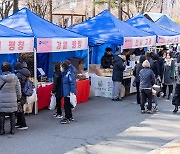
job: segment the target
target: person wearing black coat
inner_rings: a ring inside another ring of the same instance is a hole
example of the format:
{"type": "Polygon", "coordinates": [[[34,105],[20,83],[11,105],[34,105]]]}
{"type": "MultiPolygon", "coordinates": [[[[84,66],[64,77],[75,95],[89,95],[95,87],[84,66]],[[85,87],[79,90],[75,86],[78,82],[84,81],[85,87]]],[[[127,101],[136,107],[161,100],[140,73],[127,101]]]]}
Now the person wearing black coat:
{"type": "Polygon", "coordinates": [[[157,54],[153,54],[152,59],[153,59],[153,63],[151,67],[152,70],[155,75],[156,80],[159,76],[160,78],[160,70],[159,57],[157,54]]]}
{"type": "Polygon", "coordinates": [[[56,98],[56,106],[57,112],[53,115],[54,117],[59,119],[63,118],[61,108],[62,92],[62,74],[60,70],[60,64],[56,64],[54,68],[53,81],[53,85],[52,94],[54,94],[56,98]]]}
{"type": "Polygon", "coordinates": [[[22,96],[20,100],[20,103],[18,109],[19,107],[19,111],[17,113],[17,119],[16,128],[21,129],[19,130],[23,130],[28,129],[27,125],[23,111],[23,107],[26,102],[26,97],[24,93],[23,92],[23,91],[26,81],[31,75],[30,71],[27,68],[27,64],[28,63],[24,62],[21,64],[20,62],[16,62],[14,66],[16,76],[17,76],[20,82],[21,86],[22,96]]]}
{"type": "Polygon", "coordinates": [[[139,74],[140,70],[143,69],[142,63],[146,60],[146,56],[144,55],[140,56],[140,57],[138,65],[137,63],[133,71],[133,76],[135,76],[135,80],[137,93],[136,92],[137,96],[137,104],[140,104],[141,100],[140,95],[140,88],[139,90],[140,85],[139,74]]]}
{"type": "Polygon", "coordinates": [[[112,100],[115,101],[120,101],[121,99],[121,84],[123,83],[121,83],[123,79],[123,72],[125,69],[125,64],[126,56],[122,54],[123,55],[118,55],[114,56],[113,69],[113,73],[112,77],[113,83],[112,100]]]}
{"type": "Polygon", "coordinates": [[[113,68],[113,57],[114,57],[111,52],[113,51],[111,50],[113,49],[109,48],[104,49],[107,51],[105,52],[103,57],[101,59],[101,64],[102,68],[106,68],[105,69],[109,68],[113,68]]]}

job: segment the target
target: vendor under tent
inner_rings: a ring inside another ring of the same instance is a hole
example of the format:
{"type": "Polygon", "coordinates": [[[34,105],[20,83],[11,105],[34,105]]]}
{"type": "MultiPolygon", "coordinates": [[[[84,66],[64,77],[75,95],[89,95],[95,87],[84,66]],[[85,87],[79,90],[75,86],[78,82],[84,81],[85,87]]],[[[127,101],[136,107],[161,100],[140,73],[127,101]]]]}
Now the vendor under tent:
{"type": "MultiPolygon", "coordinates": [[[[86,21],[71,27],[67,28],[69,30],[88,37],[89,42],[89,46],[94,47],[101,46],[99,45],[109,44],[118,46],[122,46],[121,49],[129,49],[143,47],[151,46],[155,45],[156,41],[156,36],[153,34],[148,33],[133,27],[123,22],[118,19],[112,14],[107,9],[96,16],[86,21]]],[[[100,66],[95,64],[91,64],[89,69],[91,74],[91,95],[94,96],[110,97],[111,99],[112,93],[112,89],[113,85],[112,78],[112,69],[104,69],[100,68],[100,66]]],[[[128,67],[124,73],[124,81],[123,79],[124,88],[122,96],[124,96],[125,91],[129,91],[126,93],[131,93],[135,92],[135,88],[132,87],[132,80],[133,82],[134,78],[132,75],[132,69],[135,64],[132,61],[131,66],[128,67]]],[[[93,52],[93,56],[91,57],[94,57],[98,55],[97,53],[93,52]]]]}
{"type": "Polygon", "coordinates": [[[162,17],[158,19],[155,23],[164,28],[170,30],[174,32],[176,32],[180,34],[180,25],[178,25],[168,17],[166,15],[162,15],[164,16],[160,16],[162,17]]]}
{"type": "MultiPolygon", "coordinates": [[[[19,11],[15,13],[7,18],[2,20],[0,23],[1,25],[5,25],[18,31],[34,36],[35,40],[32,44],[33,46],[34,44],[34,63],[35,61],[34,68],[34,79],[36,87],[37,87],[37,63],[36,65],[37,60],[36,53],[41,53],[38,59],[43,55],[44,56],[49,56],[49,54],[47,53],[58,52],[76,51],[79,50],[87,50],[88,48],[88,38],[80,35],[61,28],[58,26],[53,24],[31,12],[31,11],[26,8],[24,8],[19,11]]],[[[35,109],[36,114],[38,110],[38,108],[37,103],[36,102],[35,109]]],[[[46,85],[44,82],[42,85],[44,88],[46,85]]],[[[39,96],[42,94],[38,94],[39,96]]],[[[42,99],[40,98],[38,97],[38,99],[42,99]]],[[[49,101],[50,103],[50,98],[49,101]]]]}
{"type": "Polygon", "coordinates": [[[134,27],[144,31],[152,34],[157,36],[157,43],[165,44],[178,43],[180,42],[180,35],[176,32],[170,31],[172,30],[168,30],[164,28],[163,28],[147,19],[146,17],[141,14],[139,14],[135,16],[130,19],[126,20],[125,22],[132,26],[134,26],[134,27]]]}
{"type": "Polygon", "coordinates": [[[123,45],[124,50],[126,48],[135,48],[147,46],[151,46],[155,45],[155,35],[140,30],[129,25],[128,24],[121,21],[113,15],[110,11],[106,10],[96,16],[86,21],[71,27],[67,28],[69,30],[88,37],[89,42],[89,46],[95,46],[103,44],[122,45],[123,45]]]}

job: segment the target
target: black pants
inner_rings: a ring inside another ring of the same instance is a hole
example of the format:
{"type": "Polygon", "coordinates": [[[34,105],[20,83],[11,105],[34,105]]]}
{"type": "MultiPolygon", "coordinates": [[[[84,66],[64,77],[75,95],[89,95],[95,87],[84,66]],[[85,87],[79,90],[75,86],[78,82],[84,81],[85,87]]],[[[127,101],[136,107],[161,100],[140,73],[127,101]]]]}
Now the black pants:
{"type": "Polygon", "coordinates": [[[136,82],[136,86],[137,94],[137,102],[139,105],[141,101],[140,94],[140,82],[136,82]]]}
{"type": "Polygon", "coordinates": [[[180,106],[180,84],[176,84],[175,91],[172,101],[172,104],[176,106],[180,106]]]}
{"type": "Polygon", "coordinates": [[[62,97],[56,97],[56,105],[57,113],[58,115],[62,115],[61,107],[61,103],[62,97]]]}
{"type": "Polygon", "coordinates": [[[69,119],[72,118],[72,112],[71,108],[72,106],[70,102],[70,97],[64,97],[64,104],[65,114],[65,118],[69,119]]]}
{"type": "Polygon", "coordinates": [[[26,96],[22,96],[22,97],[20,101],[21,104],[20,104],[22,108],[22,110],[17,112],[17,125],[19,125],[23,127],[27,127],[27,126],[24,113],[23,112],[23,106],[26,102],[26,96]]]}
{"type": "Polygon", "coordinates": [[[15,129],[15,112],[10,113],[6,113],[2,112],[0,114],[0,132],[4,131],[5,117],[5,115],[9,115],[10,119],[10,127],[11,125],[10,131],[14,131],[15,129]]]}
{"type": "Polygon", "coordinates": [[[148,105],[147,109],[150,110],[151,110],[152,106],[152,98],[153,98],[152,94],[152,90],[150,89],[141,89],[141,110],[145,110],[145,107],[144,106],[147,100],[148,100],[148,105]]]}
{"type": "Polygon", "coordinates": [[[173,85],[169,85],[167,85],[163,84],[163,91],[164,95],[166,95],[166,91],[167,87],[168,86],[168,90],[169,90],[168,96],[170,96],[171,93],[172,95],[173,89],[173,85]]]}

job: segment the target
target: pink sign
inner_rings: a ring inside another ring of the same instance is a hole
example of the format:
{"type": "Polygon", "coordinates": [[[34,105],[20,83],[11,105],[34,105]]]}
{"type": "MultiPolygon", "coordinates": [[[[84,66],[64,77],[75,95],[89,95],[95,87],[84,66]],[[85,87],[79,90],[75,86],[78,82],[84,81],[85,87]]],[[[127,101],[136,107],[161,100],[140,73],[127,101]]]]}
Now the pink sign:
{"type": "Polygon", "coordinates": [[[37,48],[37,52],[61,52],[68,51],[83,50],[88,49],[88,39],[86,38],[69,38],[71,39],[67,38],[67,39],[58,38],[48,39],[40,38],[38,39],[37,40],[38,44],[37,48]]]}
{"type": "Polygon", "coordinates": [[[130,37],[124,38],[124,42],[123,47],[124,49],[137,48],[151,46],[155,45],[156,41],[156,36],[148,36],[146,37],[130,37]]]}
{"type": "Polygon", "coordinates": [[[17,53],[29,52],[33,52],[34,40],[33,38],[0,38],[0,54],[17,53]]]}
{"type": "Polygon", "coordinates": [[[165,44],[178,43],[180,43],[180,35],[176,35],[178,36],[158,36],[158,43],[165,44]]]}

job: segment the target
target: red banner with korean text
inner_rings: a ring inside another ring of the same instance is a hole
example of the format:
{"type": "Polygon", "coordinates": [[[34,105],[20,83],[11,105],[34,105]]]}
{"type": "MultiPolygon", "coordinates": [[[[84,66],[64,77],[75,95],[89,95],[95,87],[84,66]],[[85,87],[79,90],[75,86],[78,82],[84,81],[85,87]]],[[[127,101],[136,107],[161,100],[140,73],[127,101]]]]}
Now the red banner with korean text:
{"type": "Polygon", "coordinates": [[[156,43],[156,36],[149,36],[145,37],[125,37],[124,40],[123,49],[127,49],[138,48],[143,47],[154,46],[156,43]]]}
{"type": "Polygon", "coordinates": [[[180,43],[180,35],[176,35],[178,36],[158,36],[158,43],[161,44],[173,44],[180,43]]]}
{"type": "Polygon", "coordinates": [[[37,41],[37,51],[38,53],[49,52],[59,52],[70,51],[83,50],[88,49],[88,38],[54,38],[50,39],[42,38],[38,38],[37,41]]]}
{"type": "Polygon", "coordinates": [[[0,54],[18,53],[33,52],[34,43],[34,39],[32,38],[8,38],[0,37],[0,54]]]}

